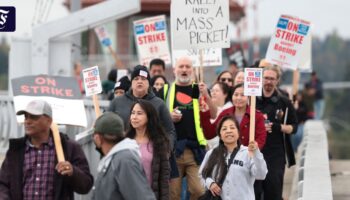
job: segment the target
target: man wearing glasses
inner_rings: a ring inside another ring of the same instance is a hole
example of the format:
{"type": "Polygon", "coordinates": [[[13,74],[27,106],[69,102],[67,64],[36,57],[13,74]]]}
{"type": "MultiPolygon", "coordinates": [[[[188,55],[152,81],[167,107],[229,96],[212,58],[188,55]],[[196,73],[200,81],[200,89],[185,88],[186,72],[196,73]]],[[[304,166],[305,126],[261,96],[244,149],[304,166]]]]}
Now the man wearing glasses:
{"type": "Polygon", "coordinates": [[[55,146],[50,128],[52,121],[52,111],[51,107],[47,102],[40,100],[34,100],[29,103],[25,110],[18,111],[16,115],[24,115],[25,137],[9,140],[9,149],[6,154],[6,157],[2,165],[0,173],[0,199],[4,200],[11,199],[37,199],[66,200],[73,199],[73,192],[84,194],[88,193],[92,187],[93,183],[93,177],[90,172],[87,160],[79,144],[71,140],[65,135],[61,134],[61,140],[64,154],[66,161],[57,163],[55,146]]]}
{"type": "Polygon", "coordinates": [[[257,97],[256,108],[264,114],[266,122],[265,125],[267,132],[266,142],[262,152],[266,161],[268,169],[268,173],[264,181],[255,181],[255,195],[257,200],[261,200],[262,195],[264,200],[282,200],[283,180],[285,169],[285,164],[287,163],[289,167],[295,165],[295,159],[293,149],[292,150],[290,135],[296,133],[297,129],[297,119],[295,110],[290,100],[278,89],[278,85],[281,75],[280,67],[269,65],[264,67],[263,74],[263,89],[261,97],[257,97]]]}

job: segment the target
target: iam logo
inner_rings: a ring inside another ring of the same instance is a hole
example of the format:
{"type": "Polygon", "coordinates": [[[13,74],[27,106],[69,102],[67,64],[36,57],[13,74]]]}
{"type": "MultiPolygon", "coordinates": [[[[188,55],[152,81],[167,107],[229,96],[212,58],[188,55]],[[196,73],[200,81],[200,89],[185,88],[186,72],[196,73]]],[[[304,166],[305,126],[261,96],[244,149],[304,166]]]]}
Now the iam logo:
{"type": "Polygon", "coordinates": [[[15,7],[6,7],[0,6],[0,32],[14,32],[16,28],[16,18],[15,7]]]}

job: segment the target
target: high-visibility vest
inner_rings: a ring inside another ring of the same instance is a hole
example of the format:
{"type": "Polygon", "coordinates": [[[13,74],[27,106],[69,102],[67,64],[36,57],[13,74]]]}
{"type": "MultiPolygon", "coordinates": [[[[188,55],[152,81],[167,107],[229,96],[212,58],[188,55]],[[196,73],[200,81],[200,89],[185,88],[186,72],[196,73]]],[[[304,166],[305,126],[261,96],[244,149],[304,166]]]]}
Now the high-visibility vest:
{"type": "Polygon", "coordinates": [[[165,83],[167,84],[164,84],[163,89],[163,98],[165,102],[167,99],[168,92],[169,86],[169,84],[165,83]]]}
{"type": "MultiPolygon", "coordinates": [[[[207,142],[204,136],[202,129],[200,125],[199,103],[198,100],[199,99],[192,98],[193,107],[194,121],[196,134],[197,140],[198,141],[200,145],[206,146],[207,144],[207,142]]],[[[167,102],[166,100],[170,112],[172,112],[174,108],[175,94],[175,88],[176,86],[174,81],[169,89],[169,93],[168,95],[167,102]]]]}

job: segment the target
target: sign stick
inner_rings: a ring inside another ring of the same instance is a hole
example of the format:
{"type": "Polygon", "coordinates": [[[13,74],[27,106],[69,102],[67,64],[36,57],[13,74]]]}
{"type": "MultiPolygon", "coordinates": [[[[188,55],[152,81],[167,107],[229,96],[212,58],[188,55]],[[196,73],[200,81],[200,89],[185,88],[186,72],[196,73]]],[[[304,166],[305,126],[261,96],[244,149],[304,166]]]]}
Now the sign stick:
{"type": "Polygon", "coordinates": [[[298,93],[298,89],[300,76],[300,73],[298,69],[297,69],[293,71],[293,79],[292,94],[292,101],[294,102],[296,101],[296,97],[298,93]]]}
{"type": "Polygon", "coordinates": [[[55,146],[56,153],[58,161],[58,162],[62,162],[66,160],[65,159],[62,146],[61,140],[57,124],[54,122],[52,122],[51,127],[53,133],[53,137],[55,146]]]}
{"type": "Polygon", "coordinates": [[[116,68],[119,69],[124,69],[125,67],[119,58],[114,50],[111,45],[108,45],[108,48],[114,59],[116,63],[116,68]]]}
{"type": "Polygon", "coordinates": [[[249,137],[249,141],[254,141],[255,139],[255,120],[256,104],[256,96],[250,96],[251,100],[250,111],[250,122],[249,137]]]}
{"type": "Polygon", "coordinates": [[[98,118],[101,114],[99,102],[98,98],[96,94],[94,94],[93,97],[93,101],[94,107],[96,118],[98,118]]]}
{"type": "Polygon", "coordinates": [[[198,83],[200,82],[200,78],[199,75],[200,77],[199,71],[199,67],[195,67],[195,82],[198,83]]]}
{"type": "MultiPolygon", "coordinates": [[[[249,137],[249,142],[254,141],[255,139],[255,121],[256,105],[256,96],[250,96],[251,101],[249,102],[251,103],[250,106],[250,120],[249,137]]],[[[252,157],[253,157],[253,153],[251,152],[249,152],[249,156],[252,157]]]]}
{"type": "Polygon", "coordinates": [[[198,81],[203,82],[204,82],[204,78],[203,67],[203,51],[201,48],[199,51],[200,57],[200,61],[199,72],[200,76],[199,74],[200,80],[198,81]]]}

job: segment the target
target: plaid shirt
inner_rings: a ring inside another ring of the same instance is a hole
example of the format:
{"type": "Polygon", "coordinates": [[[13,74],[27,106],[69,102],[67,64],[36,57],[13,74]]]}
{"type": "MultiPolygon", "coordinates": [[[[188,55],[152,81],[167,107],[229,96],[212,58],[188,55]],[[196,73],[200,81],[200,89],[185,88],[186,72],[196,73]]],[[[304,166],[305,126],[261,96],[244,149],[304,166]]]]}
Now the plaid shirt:
{"type": "Polygon", "coordinates": [[[48,143],[44,143],[38,148],[34,147],[27,139],[25,150],[24,162],[23,171],[23,196],[24,200],[50,200],[54,199],[54,190],[53,183],[54,185],[55,163],[55,149],[52,137],[50,135],[48,143]]]}

